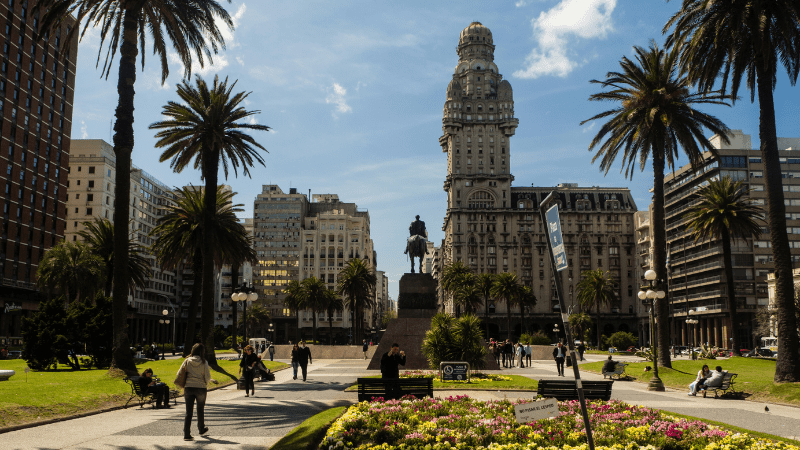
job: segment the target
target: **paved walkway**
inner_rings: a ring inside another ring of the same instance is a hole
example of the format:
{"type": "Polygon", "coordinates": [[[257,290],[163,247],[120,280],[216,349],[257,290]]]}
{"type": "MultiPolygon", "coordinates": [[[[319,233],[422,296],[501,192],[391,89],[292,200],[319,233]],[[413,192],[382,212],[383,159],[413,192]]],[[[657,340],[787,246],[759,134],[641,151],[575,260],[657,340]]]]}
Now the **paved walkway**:
{"type": "MultiPolygon", "coordinates": [[[[182,441],[184,406],[181,398],[173,409],[161,410],[132,408],[13,432],[0,435],[0,448],[4,450],[55,449],[155,450],[168,449],[263,449],[269,447],[308,417],[330,407],[353,404],[357,399],[356,392],[343,392],[359,376],[375,374],[366,370],[367,362],[363,360],[317,360],[309,369],[308,382],[292,380],[292,370],[276,372],[276,382],[256,383],[257,396],[248,398],[232,386],[209,393],[206,409],[206,423],[210,430],[207,436],[197,436],[195,419],[192,431],[196,439],[193,443],[182,441]]],[[[619,381],[614,384],[613,397],[623,401],[719,421],[746,428],[796,439],[800,438],[800,408],[769,404],[770,413],[764,412],[764,403],[696,397],[688,397],[684,391],[669,390],[663,393],[648,392],[644,383],[619,381]]],[[[536,379],[556,377],[555,363],[548,361],[534,361],[533,368],[505,369],[501,373],[521,374],[536,379]]],[[[508,398],[533,398],[534,392],[472,391],[470,395],[484,400],[508,398]]],[[[463,395],[465,391],[437,391],[437,396],[463,395]]],[[[598,375],[581,373],[584,379],[603,379],[598,375]]],[[[589,360],[602,360],[602,356],[590,355],[589,360]]]]}

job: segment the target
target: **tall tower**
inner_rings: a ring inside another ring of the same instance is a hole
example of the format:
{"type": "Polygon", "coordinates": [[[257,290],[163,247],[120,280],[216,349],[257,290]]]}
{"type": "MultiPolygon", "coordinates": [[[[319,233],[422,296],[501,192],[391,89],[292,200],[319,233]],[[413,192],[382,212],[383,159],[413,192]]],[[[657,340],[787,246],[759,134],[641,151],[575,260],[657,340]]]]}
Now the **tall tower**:
{"type": "MultiPolygon", "coordinates": [[[[491,31],[479,22],[473,22],[461,32],[457,49],[459,60],[452,79],[447,88],[443,114],[443,135],[438,139],[443,151],[448,154],[447,175],[444,185],[447,196],[448,207],[443,227],[446,236],[445,243],[444,264],[462,259],[461,250],[464,234],[467,230],[467,216],[477,214],[492,214],[493,210],[511,207],[511,184],[514,178],[510,170],[510,137],[514,135],[518,122],[514,115],[513,94],[510,83],[503,78],[494,62],[494,45],[491,31]]],[[[480,232],[494,231],[486,229],[480,232]]]]}

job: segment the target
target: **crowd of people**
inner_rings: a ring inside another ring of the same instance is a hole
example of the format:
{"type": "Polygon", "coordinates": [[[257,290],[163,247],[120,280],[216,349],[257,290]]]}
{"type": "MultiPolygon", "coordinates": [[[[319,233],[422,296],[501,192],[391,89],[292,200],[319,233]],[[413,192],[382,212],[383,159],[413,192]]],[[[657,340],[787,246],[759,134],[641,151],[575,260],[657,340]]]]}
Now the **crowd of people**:
{"type": "Polygon", "coordinates": [[[532,351],[530,345],[519,342],[514,343],[509,339],[502,341],[494,341],[492,338],[489,343],[489,351],[493,356],[498,365],[504,368],[523,368],[527,366],[530,367],[532,351]]]}

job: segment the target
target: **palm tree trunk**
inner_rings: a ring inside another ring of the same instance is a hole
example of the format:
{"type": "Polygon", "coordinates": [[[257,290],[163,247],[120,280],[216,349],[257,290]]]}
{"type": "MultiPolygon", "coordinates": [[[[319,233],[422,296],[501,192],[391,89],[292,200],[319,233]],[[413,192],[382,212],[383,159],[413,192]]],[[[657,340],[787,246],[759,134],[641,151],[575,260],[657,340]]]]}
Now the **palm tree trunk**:
{"type": "MultiPolygon", "coordinates": [[[[232,307],[233,322],[232,327],[232,343],[234,348],[236,348],[237,342],[237,302],[231,301],[232,307]]],[[[234,292],[238,286],[239,281],[238,278],[238,274],[240,263],[237,261],[231,265],[231,292],[234,292]]]]}
{"type": "MultiPolygon", "coordinates": [[[[595,299],[596,315],[596,330],[597,341],[596,343],[598,351],[601,349],[601,339],[600,314],[600,307],[598,299],[595,299]]],[[[653,339],[651,336],[651,340],[653,339]]]]}
{"type": "Polygon", "coordinates": [[[730,326],[732,342],[732,352],[737,356],[741,356],[741,346],[737,331],[738,327],[736,298],[735,291],[735,285],[733,277],[730,234],[727,228],[724,228],[722,232],[722,239],[724,266],[728,295],[730,326]]]}
{"type": "Polygon", "coordinates": [[[333,311],[329,310],[328,312],[329,332],[329,345],[333,345],[332,323],[332,315],[333,311]]]}
{"type": "Polygon", "coordinates": [[[202,236],[205,244],[202,248],[203,264],[201,315],[201,342],[205,343],[207,359],[210,366],[216,369],[218,365],[215,358],[213,332],[215,293],[214,285],[215,263],[213,256],[213,250],[210,244],[214,241],[212,227],[216,213],[216,205],[218,174],[219,150],[215,148],[206,150],[203,160],[205,169],[203,175],[205,181],[202,236]]]}
{"type": "Polygon", "coordinates": [[[485,337],[488,341],[489,337],[489,314],[488,310],[489,306],[489,298],[488,296],[484,296],[484,303],[485,309],[484,316],[485,328],[486,332],[485,337]]]}
{"type": "MultiPolygon", "coordinates": [[[[653,261],[651,265],[657,276],[657,280],[663,282],[667,280],[666,267],[666,235],[664,188],[665,150],[661,148],[653,148],[653,155],[654,187],[652,220],[653,228],[653,261]]],[[[666,298],[656,302],[655,312],[658,325],[656,340],[658,347],[658,354],[659,366],[671,368],[671,356],[669,350],[669,307],[668,303],[669,293],[665,282],[661,288],[666,292],[666,298]]]]}
{"type": "Polygon", "coordinates": [[[777,145],[777,136],[775,120],[772,77],[764,75],[765,62],[757,56],[756,61],[758,95],[760,108],[759,127],[760,148],[764,166],[764,176],[767,194],[769,230],[774,260],[776,287],[776,305],[780,314],[777,315],[778,343],[779,349],[774,378],[774,382],[800,382],[800,344],[797,331],[797,320],[794,311],[794,291],[791,255],[786,228],[784,197],[782,187],[781,170],[777,145]]]}
{"type": "Polygon", "coordinates": [[[134,145],[134,134],[133,130],[136,69],[135,64],[138,53],[137,40],[137,27],[140,11],[138,3],[128,3],[129,7],[124,14],[117,89],[119,98],[115,114],[114,152],[116,157],[114,221],[114,263],[112,306],[113,335],[112,368],[122,369],[128,375],[138,375],[130,347],[127,322],[128,296],[129,219],[131,156],[134,145]]]}
{"type": "Polygon", "coordinates": [[[106,277],[104,289],[104,293],[106,297],[110,297],[112,295],[113,277],[114,271],[113,264],[108,264],[106,268],[106,277]]]}
{"type": "Polygon", "coordinates": [[[525,323],[525,318],[524,311],[525,307],[521,302],[519,306],[520,307],[521,323],[521,334],[527,332],[527,331],[525,323]]]}
{"type": "Polygon", "coordinates": [[[313,344],[317,344],[318,335],[317,316],[317,312],[316,308],[312,308],[313,320],[313,329],[312,336],[313,344]]]}
{"type": "Polygon", "coordinates": [[[184,340],[184,344],[183,357],[188,356],[194,343],[196,332],[196,320],[201,294],[202,294],[200,280],[202,277],[203,264],[202,263],[202,254],[200,250],[196,249],[192,259],[193,282],[187,320],[186,334],[184,340]]]}
{"type": "Polygon", "coordinates": [[[507,315],[507,339],[511,339],[512,337],[512,330],[511,326],[512,316],[511,310],[512,306],[512,303],[510,299],[506,299],[507,315]]]}

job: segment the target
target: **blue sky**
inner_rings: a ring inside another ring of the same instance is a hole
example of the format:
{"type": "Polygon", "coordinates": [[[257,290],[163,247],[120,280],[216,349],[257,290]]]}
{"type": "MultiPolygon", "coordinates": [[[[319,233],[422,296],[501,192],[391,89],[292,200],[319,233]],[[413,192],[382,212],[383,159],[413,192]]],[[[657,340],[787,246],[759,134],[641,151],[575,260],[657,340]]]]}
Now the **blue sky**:
{"type": "MultiPolygon", "coordinates": [[[[210,79],[216,74],[238,80],[238,89],[252,91],[247,108],[262,110],[256,120],[275,129],[270,133],[257,132],[256,137],[268,150],[265,167],[254,168],[252,178],[227,179],[251,217],[253,201],[262,184],[278,184],[286,191],[292,186],[305,193],[333,193],[370,211],[372,236],[378,256],[378,269],[388,273],[391,297],[397,298],[397,281],[410,266],[403,252],[408,225],[416,213],[426,222],[430,239],[439,244],[447,202],[442,188],[446,170],[446,156],[438,144],[445,93],[458,59],[455,50],[461,29],[478,20],[493,31],[496,65],[512,86],[519,125],[510,146],[514,186],[552,186],[562,182],[630,188],[640,210],[648,207],[653,174],[648,170],[627,181],[615,168],[605,177],[592,162],[588,147],[598,125],[578,125],[582,121],[614,105],[586,101],[598,88],[588,80],[605,78],[607,72],[618,69],[621,56],[633,56],[632,46],[646,46],[652,38],[662,44],[661,26],[680,7],[680,1],[552,0],[484,1],[359,1],[335,2],[236,0],[226,6],[236,22],[236,31],[224,30],[228,49],[213,59],[215,64],[194,72],[210,79]]],[[[172,187],[201,181],[196,171],[173,174],[167,163],[160,164],[149,124],[159,120],[162,105],[177,98],[175,88],[183,74],[181,63],[172,60],[170,78],[161,86],[158,60],[147,53],[146,67],[137,78],[134,163],[172,187]]],[[[116,69],[106,81],[95,67],[99,41],[96,33],[89,33],[79,45],[72,137],[110,140],[110,127],[116,105],[116,69]]],[[[800,137],[798,110],[800,87],[791,87],[784,71],[779,76],[775,95],[778,136],[800,137]]],[[[752,135],[754,147],[758,145],[758,108],[750,103],[748,90],[734,107],[710,107],[703,110],[719,117],[730,127],[752,135]]]]}

